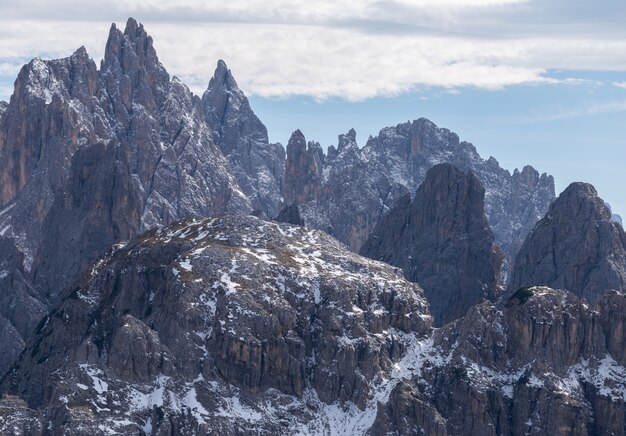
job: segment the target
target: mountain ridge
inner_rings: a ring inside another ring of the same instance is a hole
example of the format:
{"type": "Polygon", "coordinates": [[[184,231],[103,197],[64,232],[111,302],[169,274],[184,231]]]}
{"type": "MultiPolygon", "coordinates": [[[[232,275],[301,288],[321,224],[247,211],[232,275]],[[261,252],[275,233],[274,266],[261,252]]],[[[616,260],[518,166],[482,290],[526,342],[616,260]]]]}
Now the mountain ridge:
{"type": "Polygon", "coordinates": [[[0,433],[45,435],[58,433],[217,434],[331,434],[335,433],[372,434],[623,434],[626,430],[626,297],[621,286],[602,286],[592,299],[567,281],[534,281],[533,262],[511,264],[514,255],[523,260],[528,246],[547,239],[537,230],[559,222],[560,241],[576,243],[561,250],[563,264],[608,245],[608,257],[626,271],[625,235],[591,185],[575,185],[554,201],[554,179],[529,166],[509,173],[492,157],[483,160],[473,145],[424,118],[384,128],[360,148],[353,128],[338,136],[337,146],[326,150],[296,129],[285,147],[269,142],[267,131],[222,60],[201,97],[164,69],[145,27],[130,17],[123,32],[112,24],[100,70],[82,47],[65,60],[34,60],[22,68],[10,103],[0,106],[0,182],[0,261],[0,343],[8,344],[0,355],[0,433]],[[434,245],[458,256],[423,253],[429,270],[451,268],[443,277],[462,284],[443,297],[463,307],[433,328],[442,304],[430,306],[422,286],[397,267],[360,256],[355,251],[383,228],[393,250],[416,248],[435,233],[442,231],[434,245]],[[404,222],[406,234],[389,224],[394,215],[404,222]],[[506,295],[499,297],[509,271],[514,275],[506,295]],[[502,246],[506,261],[500,275],[498,245],[502,246]]]}

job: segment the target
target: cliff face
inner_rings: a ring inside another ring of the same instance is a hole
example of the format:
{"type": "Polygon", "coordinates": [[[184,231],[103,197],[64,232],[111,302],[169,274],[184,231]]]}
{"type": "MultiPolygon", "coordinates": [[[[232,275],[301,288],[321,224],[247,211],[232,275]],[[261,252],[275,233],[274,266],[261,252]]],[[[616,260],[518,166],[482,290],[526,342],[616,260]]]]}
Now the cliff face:
{"type": "Polygon", "coordinates": [[[297,226],[267,222],[254,217],[228,217],[181,221],[115,246],[87,269],[81,281],[71,287],[59,306],[40,323],[17,363],[0,384],[0,431],[27,434],[45,434],[46,430],[98,432],[102,429],[126,433],[175,434],[331,434],[342,431],[351,434],[557,434],[620,434],[624,433],[626,364],[624,334],[626,295],[613,291],[601,296],[592,308],[572,294],[543,287],[526,288],[511,296],[501,310],[488,301],[472,307],[465,316],[435,331],[430,328],[431,318],[420,287],[401,278],[399,269],[357,256],[327,234],[297,226]]]}
{"type": "Polygon", "coordinates": [[[494,244],[494,237],[484,213],[484,188],[473,173],[465,173],[449,164],[439,164],[429,170],[424,181],[418,189],[412,202],[408,195],[402,198],[398,205],[385,215],[361,248],[361,254],[402,268],[407,279],[419,283],[423,288],[436,324],[440,326],[464,315],[469,308],[485,299],[495,301],[500,294],[498,283],[502,258],[499,250],[494,244]]]}
{"type": "Polygon", "coordinates": [[[621,434],[625,431],[624,368],[623,351],[615,347],[609,325],[619,325],[621,318],[615,310],[623,310],[626,299],[623,293],[610,293],[600,298],[594,308],[568,292],[536,287],[526,289],[512,296],[501,311],[487,302],[472,308],[465,317],[437,331],[433,336],[433,354],[428,358],[433,366],[425,365],[422,374],[425,397],[447,421],[448,434],[573,434],[580,435],[603,434],[621,434]]]}
{"type": "Polygon", "coordinates": [[[522,286],[537,285],[544,285],[566,289],[592,302],[608,290],[626,290],[626,236],[621,225],[612,221],[610,210],[591,185],[582,183],[572,183],[551,205],[544,218],[539,221],[524,243],[516,259],[509,289],[509,295],[522,286]]]}

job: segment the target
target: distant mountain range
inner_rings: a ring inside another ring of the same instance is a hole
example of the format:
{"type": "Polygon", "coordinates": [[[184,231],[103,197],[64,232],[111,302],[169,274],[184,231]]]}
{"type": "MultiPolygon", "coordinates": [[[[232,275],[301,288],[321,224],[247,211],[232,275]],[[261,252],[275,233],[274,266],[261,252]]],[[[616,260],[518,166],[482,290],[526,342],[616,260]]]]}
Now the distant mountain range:
{"type": "Polygon", "coordinates": [[[383,129],[360,149],[351,129],[326,151],[295,130],[286,147],[269,143],[267,131],[222,60],[202,97],[196,96],[176,77],[171,78],[158,59],[153,42],[141,24],[130,17],[123,32],[113,24],[99,68],[83,48],[61,60],[34,59],[20,70],[11,100],[0,107],[0,433],[15,434],[487,434],[624,434],[626,430],[626,311],[626,235],[592,185],[574,183],[555,200],[554,179],[527,166],[510,174],[493,158],[481,159],[473,145],[424,118],[383,129]]]}

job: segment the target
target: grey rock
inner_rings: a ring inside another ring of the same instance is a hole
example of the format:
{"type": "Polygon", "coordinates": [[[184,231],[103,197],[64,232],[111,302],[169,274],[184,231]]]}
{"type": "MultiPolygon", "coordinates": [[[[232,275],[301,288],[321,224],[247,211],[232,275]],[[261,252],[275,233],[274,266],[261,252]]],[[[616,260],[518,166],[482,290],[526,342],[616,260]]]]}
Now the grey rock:
{"type": "Polygon", "coordinates": [[[310,141],[307,148],[304,136],[298,131],[293,134],[288,145],[284,196],[286,204],[298,204],[301,215],[309,226],[326,231],[347,245],[353,250],[357,251],[383,215],[396,201],[401,195],[408,192],[407,188],[390,180],[387,170],[380,159],[366,157],[366,152],[359,149],[355,140],[355,132],[352,130],[338,138],[339,147],[334,151],[330,149],[328,156],[324,155],[319,145],[310,141]]]}
{"type": "Polygon", "coordinates": [[[390,377],[411,340],[429,334],[431,319],[420,287],[403,279],[398,269],[356,255],[325,233],[296,226],[267,222],[251,216],[227,216],[211,219],[182,221],[141,235],[128,243],[115,245],[105,256],[90,266],[58,307],[42,321],[16,365],[2,382],[1,393],[18,394],[28,403],[30,416],[50,420],[53,432],[106,428],[112,431],[137,432],[150,421],[153,432],[174,432],[172,424],[183,434],[238,434],[252,421],[257,433],[289,434],[298,431],[330,431],[346,425],[321,412],[327,408],[345,419],[355,413],[376,414],[381,383],[390,377]]]}
{"type": "Polygon", "coordinates": [[[626,290],[626,236],[620,224],[611,221],[611,212],[592,185],[581,183],[573,183],[552,203],[544,218],[539,221],[524,243],[516,259],[508,292],[509,296],[523,286],[543,285],[565,289],[592,302],[609,289],[626,290]]]}
{"type": "Polygon", "coordinates": [[[311,142],[307,145],[306,139],[300,130],[296,130],[289,139],[287,147],[287,157],[285,169],[285,186],[283,191],[284,201],[285,205],[294,205],[303,204],[311,201],[315,202],[321,196],[322,177],[322,173],[324,162],[324,154],[319,144],[311,142]]]}
{"type": "Polygon", "coordinates": [[[428,169],[439,163],[450,163],[465,171],[472,170],[486,189],[485,211],[496,238],[496,242],[506,255],[502,281],[507,282],[509,266],[527,234],[543,215],[554,197],[554,181],[552,177],[538,172],[529,166],[512,174],[500,167],[494,158],[482,159],[472,144],[460,141],[457,135],[444,128],[439,128],[429,120],[422,118],[414,121],[383,129],[360,150],[356,144],[354,131],[339,136],[338,147],[329,147],[327,156],[320,155],[314,160],[312,151],[303,159],[303,137],[299,141],[298,152],[288,153],[284,193],[287,204],[297,203],[308,226],[326,230],[357,252],[383,216],[403,194],[415,192],[424,179],[428,169]]]}
{"type": "Polygon", "coordinates": [[[251,201],[254,208],[262,210],[267,217],[275,217],[279,210],[285,167],[285,151],[281,144],[269,144],[267,129],[253,112],[247,98],[239,88],[231,72],[224,62],[220,59],[213,77],[210,81],[207,90],[201,99],[206,120],[213,134],[213,139],[229,162],[231,169],[241,189],[251,201]]]}
{"type": "Polygon", "coordinates": [[[570,293],[539,287],[527,289],[512,296],[501,312],[489,301],[473,307],[465,317],[435,332],[432,347],[425,357],[430,363],[423,366],[422,381],[416,381],[439,413],[446,421],[449,434],[590,434],[624,434],[624,399],[621,393],[624,385],[624,365],[620,355],[611,353],[606,346],[607,340],[600,319],[615,316],[607,308],[615,304],[624,305],[625,295],[616,293],[603,296],[594,308],[570,293]]]}
{"type": "Polygon", "coordinates": [[[436,436],[443,436],[448,435],[446,421],[433,406],[424,400],[424,396],[417,387],[401,380],[392,391],[387,403],[380,405],[375,421],[368,433],[372,435],[384,435],[388,434],[403,435],[411,435],[422,434],[436,436]]]}
{"type": "Polygon", "coordinates": [[[502,256],[498,247],[494,245],[494,237],[484,213],[484,187],[472,172],[465,173],[449,164],[439,164],[430,169],[412,201],[408,194],[400,200],[398,205],[385,215],[361,248],[361,254],[402,268],[407,279],[419,283],[423,288],[436,325],[440,326],[464,315],[469,308],[485,299],[495,301],[501,294],[499,279],[502,256]]]}
{"type": "MultiPolygon", "coordinates": [[[[0,120],[0,174],[3,192],[0,196],[0,234],[5,242],[0,253],[0,264],[8,265],[0,282],[0,312],[26,340],[41,317],[57,303],[63,290],[87,264],[97,258],[115,241],[128,239],[146,230],[186,216],[209,216],[221,213],[248,213],[252,205],[237,183],[206,122],[201,102],[176,78],[171,79],[159,61],[151,38],[135,20],[129,19],[124,32],[111,27],[103,61],[99,70],[82,47],[69,58],[52,61],[35,59],[23,68],[16,82],[15,91],[0,120]]],[[[0,357],[0,368],[6,368],[11,358],[3,353],[0,357]]]]}

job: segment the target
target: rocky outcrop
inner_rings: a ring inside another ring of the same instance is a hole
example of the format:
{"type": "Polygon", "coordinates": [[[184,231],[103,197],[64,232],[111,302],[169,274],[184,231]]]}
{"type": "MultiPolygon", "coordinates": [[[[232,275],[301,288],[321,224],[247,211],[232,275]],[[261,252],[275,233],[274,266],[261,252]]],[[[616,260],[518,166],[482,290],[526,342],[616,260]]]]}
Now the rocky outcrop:
{"type": "Polygon", "coordinates": [[[415,361],[422,367],[418,384],[426,394],[422,397],[446,420],[448,434],[572,434],[581,435],[604,434],[623,434],[626,430],[624,422],[625,403],[624,394],[625,363],[621,352],[609,345],[612,336],[604,330],[602,319],[610,318],[617,326],[620,318],[616,311],[625,309],[625,294],[611,293],[600,298],[594,308],[570,293],[539,287],[523,289],[511,297],[501,312],[492,303],[486,302],[472,308],[465,317],[435,332],[432,342],[421,348],[415,361]]]}
{"type": "Polygon", "coordinates": [[[237,434],[249,432],[280,434],[459,434],[624,434],[626,359],[623,330],[626,310],[626,295],[614,290],[601,296],[593,307],[573,294],[544,287],[523,288],[507,299],[501,310],[488,300],[470,308],[465,316],[439,329],[431,330],[427,306],[419,286],[403,279],[396,268],[357,256],[323,232],[246,217],[227,216],[211,219],[181,221],[115,246],[89,268],[56,309],[39,324],[24,353],[0,385],[0,431],[18,434],[41,434],[44,428],[54,433],[107,431],[124,433],[237,434]]]}
{"type": "Polygon", "coordinates": [[[284,204],[288,206],[302,204],[311,201],[316,201],[320,196],[322,181],[322,171],[324,163],[324,153],[319,143],[307,142],[301,131],[298,130],[293,133],[288,142],[287,149],[287,157],[285,169],[285,186],[283,192],[284,204]]]}
{"type": "Polygon", "coordinates": [[[398,205],[383,217],[361,249],[361,254],[402,268],[407,279],[419,283],[423,288],[436,324],[440,326],[464,315],[469,308],[485,299],[495,301],[500,294],[499,279],[502,256],[494,243],[494,237],[484,213],[484,188],[472,172],[465,173],[449,164],[439,164],[429,170],[424,181],[418,189],[412,202],[408,195],[402,198],[398,205]]]}
{"type": "Polygon", "coordinates": [[[220,59],[213,77],[210,81],[207,90],[201,99],[206,121],[212,132],[214,141],[227,159],[234,176],[242,190],[250,200],[254,208],[263,211],[266,217],[274,217],[278,213],[281,200],[283,182],[285,170],[285,151],[281,144],[269,144],[267,129],[253,112],[245,95],[239,88],[231,72],[224,62],[220,59]]]}
{"type": "Polygon", "coordinates": [[[337,148],[329,147],[327,156],[320,156],[316,162],[323,162],[323,168],[316,167],[316,174],[322,174],[320,190],[320,177],[303,177],[305,165],[301,153],[287,154],[287,174],[291,166],[298,169],[292,173],[301,177],[285,178],[285,200],[298,204],[307,225],[328,231],[357,252],[385,213],[406,193],[414,193],[431,167],[439,163],[449,163],[465,171],[471,170],[486,188],[485,212],[495,235],[496,241],[505,254],[504,282],[511,262],[529,231],[543,215],[554,197],[554,182],[552,177],[538,172],[529,166],[512,174],[500,167],[496,159],[482,160],[472,144],[460,141],[457,135],[444,128],[440,128],[427,119],[421,118],[414,121],[383,129],[360,150],[356,144],[354,131],[340,136],[337,148]],[[292,196],[294,192],[320,192],[313,196],[292,196]]]}
{"type": "Polygon", "coordinates": [[[509,295],[524,286],[543,285],[565,289],[592,302],[608,290],[626,290],[626,236],[620,224],[612,222],[610,210],[591,185],[583,183],[572,183],[551,205],[544,218],[539,221],[524,243],[516,259],[509,287],[509,295]]]}
{"type": "MultiPolygon", "coordinates": [[[[396,268],[355,255],[338,242],[320,231],[247,217],[227,216],[215,219],[187,220],[145,234],[124,245],[116,245],[107,255],[91,266],[65,299],[38,327],[26,351],[2,383],[2,393],[18,394],[29,404],[31,416],[41,416],[57,432],[76,429],[79,421],[84,429],[108,428],[113,431],[136,432],[151,425],[153,432],[168,431],[175,422],[182,433],[210,433],[212,428],[223,434],[242,432],[252,421],[257,432],[285,433],[330,431],[352,425],[355,431],[373,425],[369,418],[359,423],[348,420],[362,414],[374,418],[386,384],[413,338],[429,334],[431,319],[420,287],[403,279],[396,268]]],[[[0,401],[0,409],[10,407],[10,400],[0,401]]]]}

